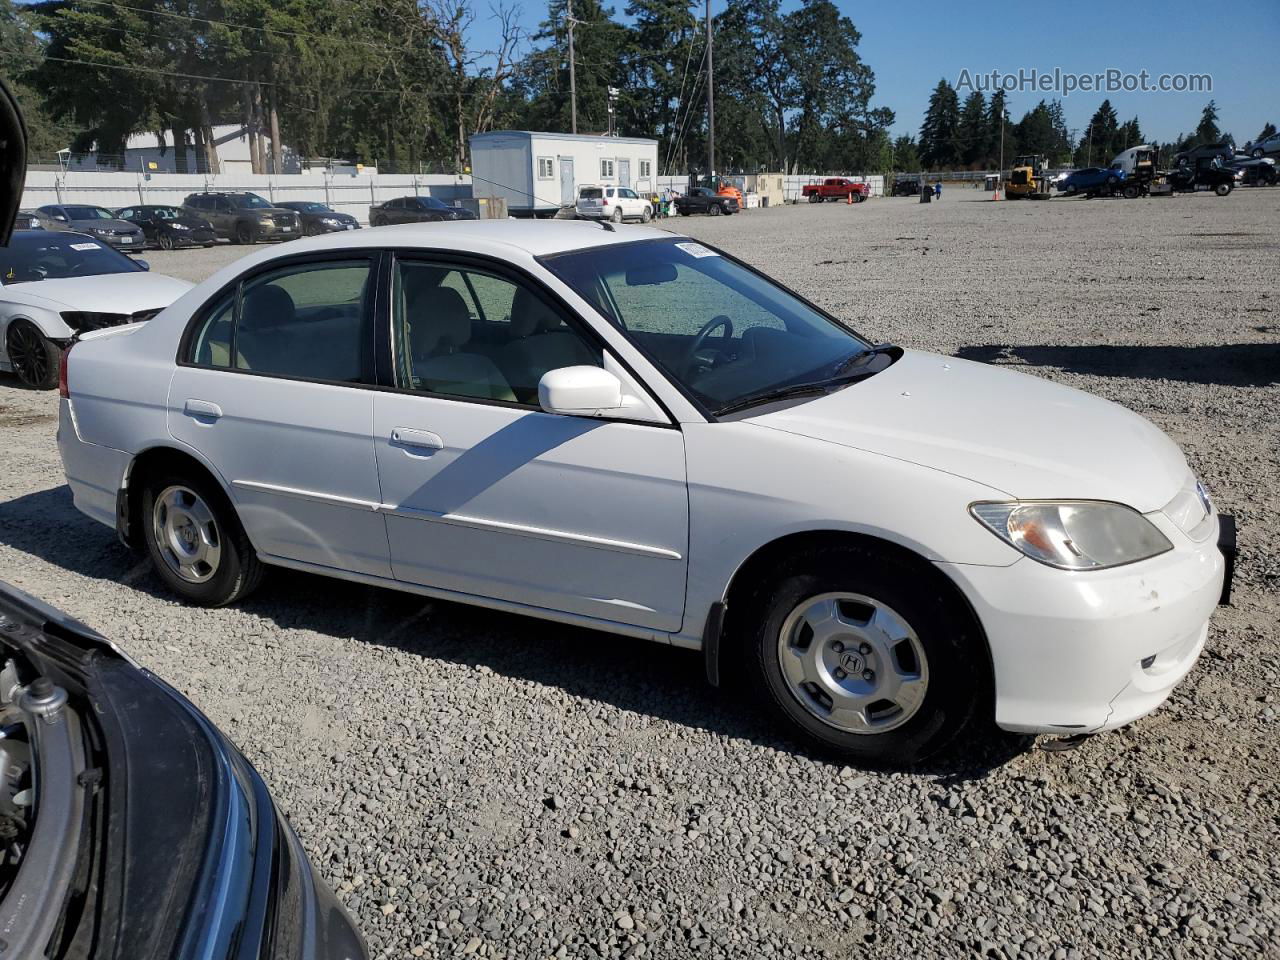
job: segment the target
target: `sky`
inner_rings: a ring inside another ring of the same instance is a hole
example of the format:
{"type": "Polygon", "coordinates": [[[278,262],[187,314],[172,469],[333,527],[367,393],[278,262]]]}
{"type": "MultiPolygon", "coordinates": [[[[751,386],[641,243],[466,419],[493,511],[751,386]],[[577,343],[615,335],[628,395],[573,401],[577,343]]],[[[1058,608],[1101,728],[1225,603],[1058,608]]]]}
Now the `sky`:
{"type": "MultiPolygon", "coordinates": [[[[876,75],[874,106],[888,106],[898,117],[892,133],[916,136],[932,89],[943,76],[955,85],[966,68],[971,75],[1028,71],[1091,74],[1111,69],[1134,74],[1147,70],[1153,83],[1161,74],[1209,74],[1212,92],[1075,92],[1068,95],[1015,91],[1008,94],[1010,114],[1015,122],[1041,99],[1062,98],[1069,128],[1082,132],[1104,97],[1110,99],[1123,123],[1137,115],[1146,138],[1164,142],[1193,131],[1209,98],[1217,101],[1220,128],[1242,144],[1254,137],[1267,121],[1280,125],[1280,99],[1275,92],[1280,70],[1275,54],[1280,47],[1280,0],[1234,0],[1228,3],[1209,3],[1204,0],[1167,0],[1151,5],[1091,3],[1086,0],[1057,4],[996,2],[955,3],[920,0],[908,3],[834,1],[861,33],[860,55],[876,75]],[[1108,8],[1121,12],[1110,22],[1100,16],[1108,8]]],[[[546,2],[522,0],[523,24],[531,34],[546,15],[546,2]]],[[[490,19],[481,13],[474,27],[473,45],[481,49],[495,41],[490,19]]],[[[725,8],[725,0],[712,0],[713,16],[725,8]]],[[[625,0],[613,4],[621,20],[625,0]]],[[[784,11],[801,4],[784,0],[784,11]]]]}

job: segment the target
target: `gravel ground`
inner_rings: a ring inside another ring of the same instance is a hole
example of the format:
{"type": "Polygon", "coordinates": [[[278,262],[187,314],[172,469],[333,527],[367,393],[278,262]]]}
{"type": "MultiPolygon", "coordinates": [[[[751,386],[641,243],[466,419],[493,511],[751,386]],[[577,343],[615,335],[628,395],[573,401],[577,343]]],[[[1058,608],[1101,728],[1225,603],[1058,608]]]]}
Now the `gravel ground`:
{"type": "MultiPolygon", "coordinates": [[[[56,400],[0,378],[0,422],[8,454],[0,467],[0,575],[96,626],[186,693],[237,741],[265,778],[325,876],[359,919],[375,956],[586,957],[1280,957],[1277,683],[1280,679],[1280,383],[1280,189],[1138,201],[978,202],[979,192],[953,188],[927,209],[912,199],[783,208],[671,224],[755,262],[875,338],[1008,365],[1099,393],[1146,414],[1179,442],[1223,509],[1240,517],[1241,551],[1234,606],[1216,615],[1202,662],[1161,711],[1124,731],[1094,738],[1072,753],[1048,753],[1026,739],[1001,738],[913,773],[874,773],[814,760],[764,726],[753,706],[704,687],[696,654],[283,572],[240,609],[209,611],[178,606],[112,534],[72,510],[54,445],[56,400]]],[[[243,251],[226,247],[149,256],[154,269],[195,279],[243,251]]]]}

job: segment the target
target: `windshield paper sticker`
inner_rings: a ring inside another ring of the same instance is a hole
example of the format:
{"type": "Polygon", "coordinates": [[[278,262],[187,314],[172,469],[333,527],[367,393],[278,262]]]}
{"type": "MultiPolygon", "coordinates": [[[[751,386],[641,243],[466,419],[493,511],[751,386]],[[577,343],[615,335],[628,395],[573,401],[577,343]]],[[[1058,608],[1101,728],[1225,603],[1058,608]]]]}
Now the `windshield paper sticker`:
{"type": "Polygon", "coordinates": [[[690,255],[696,258],[715,257],[719,255],[716,252],[698,243],[688,242],[675,243],[675,246],[690,255]]]}
{"type": "Polygon", "coordinates": [[[87,251],[100,249],[96,243],[72,243],[70,245],[71,249],[78,251],[87,251]]]}

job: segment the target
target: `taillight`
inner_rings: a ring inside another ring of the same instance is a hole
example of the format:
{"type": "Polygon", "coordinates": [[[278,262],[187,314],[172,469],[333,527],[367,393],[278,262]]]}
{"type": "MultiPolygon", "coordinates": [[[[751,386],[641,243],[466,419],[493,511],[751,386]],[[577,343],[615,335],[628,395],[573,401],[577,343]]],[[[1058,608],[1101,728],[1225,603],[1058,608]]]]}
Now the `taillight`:
{"type": "Polygon", "coordinates": [[[59,369],[58,388],[60,397],[69,399],[68,364],[69,355],[74,344],[74,342],[62,349],[59,363],[59,369]]]}

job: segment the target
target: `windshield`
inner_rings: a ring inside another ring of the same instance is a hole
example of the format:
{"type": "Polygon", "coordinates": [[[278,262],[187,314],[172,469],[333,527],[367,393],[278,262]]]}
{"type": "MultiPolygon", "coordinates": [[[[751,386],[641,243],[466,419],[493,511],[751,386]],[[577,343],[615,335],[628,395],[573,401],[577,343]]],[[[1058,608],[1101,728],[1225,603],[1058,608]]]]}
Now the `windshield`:
{"type": "Polygon", "coordinates": [[[419,203],[420,207],[435,209],[452,209],[446,204],[434,197],[419,197],[419,203]]]}
{"type": "Polygon", "coordinates": [[[260,196],[252,194],[247,194],[240,196],[234,196],[229,198],[233,206],[244,209],[267,209],[272,207],[272,204],[260,196]]]}
{"type": "Polygon", "coordinates": [[[135,272],[143,270],[126,256],[92,239],[63,233],[41,233],[15,234],[9,247],[0,249],[0,283],[5,285],[51,279],[135,272]]]}
{"type": "Polygon", "coordinates": [[[92,206],[65,206],[64,208],[70,220],[83,221],[81,220],[115,219],[115,214],[103,208],[92,206]]]}
{"type": "Polygon", "coordinates": [[[175,207],[162,206],[150,208],[150,212],[155,218],[165,220],[171,220],[186,216],[181,210],[175,207]]]}
{"type": "Polygon", "coordinates": [[[318,202],[289,202],[286,206],[297,211],[311,213],[330,213],[334,212],[330,208],[323,204],[318,202]]]}
{"type": "Polygon", "coordinates": [[[792,386],[838,381],[851,361],[868,350],[869,344],[773,282],[695,241],[676,239],[631,243],[622,248],[613,245],[547,257],[541,262],[623,331],[667,373],[712,412],[765,393],[792,386]]]}

